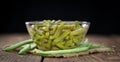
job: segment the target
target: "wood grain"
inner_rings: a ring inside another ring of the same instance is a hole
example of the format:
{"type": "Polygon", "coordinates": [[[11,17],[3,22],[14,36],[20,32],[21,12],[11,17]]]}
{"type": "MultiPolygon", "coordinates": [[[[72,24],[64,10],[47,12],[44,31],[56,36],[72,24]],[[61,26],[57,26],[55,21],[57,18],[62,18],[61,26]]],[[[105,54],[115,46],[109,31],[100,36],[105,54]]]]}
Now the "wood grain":
{"type": "Polygon", "coordinates": [[[41,58],[41,56],[38,56],[30,54],[22,55],[17,55],[19,54],[15,51],[9,52],[7,52],[1,50],[7,46],[14,44],[23,40],[29,39],[30,37],[26,34],[3,34],[5,35],[1,35],[0,38],[0,62],[40,62],[41,58]]]}
{"type": "MultiPolygon", "coordinates": [[[[120,62],[120,48],[119,50],[120,46],[120,36],[118,35],[110,35],[106,36],[100,35],[89,35],[87,36],[92,44],[93,43],[94,43],[106,46],[111,48],[115,50],[112,52],[96,53],[88,55],[81,56],[77,57],[63,58],[47,58],[45,57],[43,61],[44,62],[120,62]]],[[[40,62],[41,58],[41,56],[33,55],[34,54],[19,55],[18,54],[16,51],[8,52],[6,52],[2,51],[3,48],[10,45],[14,44],[23,40],[29,39],[30,38],[28,34],[21,34],[23,33],[19,34],[15,33],[16,34],[1,34],[0,37],[0,62],[40,62]]]]}

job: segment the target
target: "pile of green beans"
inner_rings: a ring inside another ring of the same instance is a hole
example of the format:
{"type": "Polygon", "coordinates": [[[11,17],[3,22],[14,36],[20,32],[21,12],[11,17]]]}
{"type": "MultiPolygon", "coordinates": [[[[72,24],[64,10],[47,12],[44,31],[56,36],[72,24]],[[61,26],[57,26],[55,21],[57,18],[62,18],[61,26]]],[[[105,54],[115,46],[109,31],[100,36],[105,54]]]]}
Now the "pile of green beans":
{"type": "Polygon", "coordinates": [[[28,30],[33,40],[37,45],[37,47],[41,50],[49,51],[50,50],[61,50],[74,48],[76,47],[80,44],[84,37],[86,33],[87,29],[81,26],[79,21],[76,21],[72,23],[67,23],[63,21],[59,20],[44,20],[40,23],[38,23],[32,24],[29,28],[29,30],[28,30]]]}

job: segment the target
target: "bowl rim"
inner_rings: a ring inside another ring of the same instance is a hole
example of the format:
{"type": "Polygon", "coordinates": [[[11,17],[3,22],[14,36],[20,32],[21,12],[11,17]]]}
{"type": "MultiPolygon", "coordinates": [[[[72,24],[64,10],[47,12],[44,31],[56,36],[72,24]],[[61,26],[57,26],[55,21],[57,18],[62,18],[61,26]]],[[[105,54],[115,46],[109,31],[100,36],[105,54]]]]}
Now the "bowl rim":
{"type": "MultiPolygon", "coordinates": [[[[38,23],[42,23],[44,21],[26,21],[25,24],[33,24],[38,23]]],[[[91,23],[92,22],[84,21],[79,21],[81,25],[82,24],[86,24],[90,25],[91,23]]],[[[69,23],[74,23],[76,21],[64,21],[62,22],[69,23]]]]}

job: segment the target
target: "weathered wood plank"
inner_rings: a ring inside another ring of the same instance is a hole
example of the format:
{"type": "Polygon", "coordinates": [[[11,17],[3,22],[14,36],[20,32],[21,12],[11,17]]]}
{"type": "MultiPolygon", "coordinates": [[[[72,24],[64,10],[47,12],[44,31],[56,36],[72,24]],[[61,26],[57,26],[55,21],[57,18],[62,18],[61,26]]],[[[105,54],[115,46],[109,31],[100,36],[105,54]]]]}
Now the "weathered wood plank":
{"type": "MultiPolygon", "coordinates": [[[[89,35],[87,36],[92,44],[93,43],[94,43],[102,45],[115,49],[115,50],[116,51],[112,52],[98,53],[87,55],[77,57],[63,58],[46,58],[45,57],[44,62],[119,62],[120,60],[120,48],[119,50],[120,46],[120,36],[112,35],[114,36],[110,36],[94,35],[89,35]]],[[[31,54],[27,54],[22,56],[17,54],[17,52],[16,51],[10,52],[6,52],[2,51],[3,48],[10,45],[14,44],[23,40],[29,39],[30,38],[28,34],[2,34],[4,35],[0,35],[0,62],[40,62],[41,58],[42,57],[31,54]]]]}
{"type": "Polygon", "coordinates": [[[30,54],[22,55],[18,55],[18,52],[14,51],[10,52],[7,52],[1,50],[7,46],[14,44],[23,40],[29,39],[30,37],[26,34],[8,34],[4,35],[0,35],[0,62],[40,62],[41,58],[41,56],[38,56],[30,54]]]}
{"type": "Polygon", "coordinates": [[[40,62],[41,58],[40,56],[33,55],[29,54],[25,55],[19,55],[15,52],[8,52],[0,51],[0,62],[40,62]]]}

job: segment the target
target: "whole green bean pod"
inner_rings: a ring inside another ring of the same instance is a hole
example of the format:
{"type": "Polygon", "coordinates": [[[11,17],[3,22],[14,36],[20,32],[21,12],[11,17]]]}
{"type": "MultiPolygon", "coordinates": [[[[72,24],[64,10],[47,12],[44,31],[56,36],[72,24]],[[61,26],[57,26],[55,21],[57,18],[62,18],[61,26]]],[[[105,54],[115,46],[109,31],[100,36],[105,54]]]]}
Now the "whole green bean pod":
{"type": "Polygon", "coordinates": [[[32,50],[38,46],[34,43],[29,46],[31,46],[31,50],[32,50]]]}
{"type": "Polygon", "coordinates": [[[19,52],[19,53],[17,54],[22,55],[29,51],[30,50],[31,50],[30,44],[26,44],[19,52]]]}
{"type": "Polygon", "coordinates": [[[55,51],[57,50],[53,51],[43,51],[36,49],[37,51],[34,53],[40,55],[44,55],[57,54],[63,54],[76,53],[86,51],[90,48],[88,47],[79,47],[77,48],[64,50],[59,50],[55,51]]]}
{"type": "Polygon", "coordinates": [[[25,40],[15,44],[7,47],[2,50],[6,51],[11,51],[22,46],[26,44],[32,43],[34,41],[31,39],[27,40],[25,40]]]}

